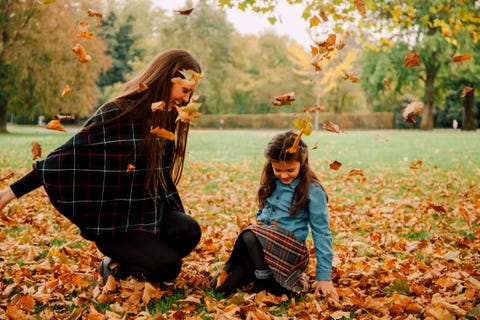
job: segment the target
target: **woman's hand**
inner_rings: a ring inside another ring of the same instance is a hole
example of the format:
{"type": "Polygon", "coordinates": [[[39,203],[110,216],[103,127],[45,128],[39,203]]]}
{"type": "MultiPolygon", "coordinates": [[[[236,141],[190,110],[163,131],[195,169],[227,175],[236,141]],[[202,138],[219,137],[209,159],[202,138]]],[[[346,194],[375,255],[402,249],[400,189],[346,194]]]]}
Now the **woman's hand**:
{"type": "Polygon", "coordinates": [[[320,280],[315,283],[315,294],[319,294],[321,292],[323,296],[332,298],[336,301],[340,300],[339,299],[337,291],[333,284],[331,280],[320,280]]]}
{"type": "Polygon", "coordinates": [[[10,187],[6,187],[6,188],[0,190],[0,211],[12,200],[16,198],[16,197],[11,188],[10,187]]]}

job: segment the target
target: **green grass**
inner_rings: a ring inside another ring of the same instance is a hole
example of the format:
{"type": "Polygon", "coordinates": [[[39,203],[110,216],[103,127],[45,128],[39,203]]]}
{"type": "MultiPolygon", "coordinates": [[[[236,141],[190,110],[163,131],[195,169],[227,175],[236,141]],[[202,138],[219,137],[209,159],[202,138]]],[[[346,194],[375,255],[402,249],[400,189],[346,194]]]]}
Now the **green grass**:
{"type": "MultiPolygon", "coordinates": [[[[324,166],[335,160],[341,162],[344,168],[369,169],[381,170],[386,167],[408,167],[412,161],[422,160],[424,166],[448,170],[458,170],[470,174],[480,174],[480,133],[446,129],[430,131],[408,130],[362,131],[349,131],[339,134],[322,131],[317,131],[308,136],[304,136],[304,140],[310,147],[317,143],[319,148],[310,150],[311,163],[315,166],[324,166]]],[[[192,129],[189,138],[186,166],[190,163],[219,163],[232,164],[246,161],[263,162],[263,149],[270,139],[279,130],[200,130],[192,129]]],[[[64,133],[31,126],[8,126],[9,134],[0,134],[0,167],[30,167],[32,162],[31,157],[31,141],[41,143],[43,156],[68,139],[75,130],[67,127],[68,132],[64,133]]]]}

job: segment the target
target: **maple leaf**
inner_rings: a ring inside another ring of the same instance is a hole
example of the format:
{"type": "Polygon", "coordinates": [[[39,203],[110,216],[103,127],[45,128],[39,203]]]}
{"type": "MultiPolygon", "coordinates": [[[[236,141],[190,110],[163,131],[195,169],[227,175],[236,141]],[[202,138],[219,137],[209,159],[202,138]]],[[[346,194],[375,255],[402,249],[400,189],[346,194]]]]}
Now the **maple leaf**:
{"type": "Polygon", "coordinates": [[[271,103],[276,106],[291,105],[292,102],[295,101],[295,92],[290,92],[282,95],[276,96],[275,96],[271,103]]]}
{"type": "Polygon", "coordinates": [[[86,51],[82,45],[78,43],[72,48],[72,50],[78,57],[78,61],[83,62],[81,63],[86,63],[92,60],[90,55],[87,55],[86,51]]]}
{"type": "Polygon", "coordinates": [[[404,58],[404,66],[407,68],[419,66],[420,64],[421,59],[419,54],[416,52],[408,52],[404,58]]]}
{"type": "Polygon", "coordinates": [[[79,24],[79,33],[77,34],[77,38],[93,39],[94,38],[94,34],[93,33],[88,31],[89,26],[90,26],[88,22],[84,21],[81,21],[79,24]]]}
{"type": "Polygon", "coordinates": [[[415,124],[416,122],[415,118],[414,117],[422,113],[424,106],[422,102],[418,101],[413,101],[406,106],[402,113],[403,118],[406,123],[411,123],[415,124]]]}
{"type": "Polygon", "coordinates": [[[150,131],[150,133],[155,135],[160,138],[164,138],[168,140],[174,141],[175,140],[175,136],[174,133],[163,128],[157,127],[156,128],[152,128],[150,131]]]}
{"type": "Polygon", "coordinates": [[[35,159],[41,158],[41,154],[42,150],[41,145],[37,142],[33,141],[31,144],[32,161],[33,160],[37,160],[35,159]]]}
{"type": "Polygon", "coordinates": [[[188,123],[201,116],[201,113],[197,112],[201,105],[202,104],[190,101],[188,105],[184,107],[180,107],[176,106],[177,112],[178,110],[178,115],[176,119],[176,121],[180,121],[184,123],[188,123]]]}

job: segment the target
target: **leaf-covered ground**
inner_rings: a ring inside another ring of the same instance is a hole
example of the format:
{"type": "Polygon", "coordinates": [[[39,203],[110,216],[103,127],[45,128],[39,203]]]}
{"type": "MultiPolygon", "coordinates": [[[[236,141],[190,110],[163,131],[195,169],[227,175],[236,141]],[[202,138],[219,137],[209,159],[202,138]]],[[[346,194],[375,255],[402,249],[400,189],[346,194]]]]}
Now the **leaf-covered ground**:
{"type": "MultiPolygon", "coordinates": [[[[480,314],[480,177],[466,177],[462,170],[448,171],[425,167],[420,162],[404,169],[372,168],[354,174],[345,170],[318,170],[330,197],[330,211],[335,253],[333,277],[340,297],[339,303],[311,294],[277,297],[265,293],[251,294],[241,291],[229,297],[214,293],[209,286],[212,275],[227,258],[241,224],[253,218],[256,209],[254,201],[259,163],[244,162],[233,166],[206,164],[189,165],[186,169],[180,188],[186,207],[201,223],[203,231],[201,243],[185,260],[183,271],[175,282],[161,284],[145,283],[130,279],[117,282],[111,279],[103,286],[97,268],[102,257],[93,244],[81,238],[76,227],[53,210],[42,188],[14,201],[0,213],[0,318],[13,319],[407,319],[478,319],[480,314]]],[[[12,168],[1,168],[0,179],[15,171],[15,178],[0,182],[0,187],[21,176],[25,172],[12,168]]],[[[314,251],[307,274],[312,283],[314,274],[314,251]]]]}

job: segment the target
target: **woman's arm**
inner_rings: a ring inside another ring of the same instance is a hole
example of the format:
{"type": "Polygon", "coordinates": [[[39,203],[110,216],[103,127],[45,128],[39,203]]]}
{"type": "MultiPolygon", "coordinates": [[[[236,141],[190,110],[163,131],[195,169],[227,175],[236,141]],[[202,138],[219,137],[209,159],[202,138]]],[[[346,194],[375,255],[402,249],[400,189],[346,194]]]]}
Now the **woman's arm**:
{"type": "Polygon", "coordinates": [[[15,194],[14,193],[11,188],[9,186],[5,188],[0,190],[0,210],[1,210],[12,200],[16,198],[15,194]]]}

